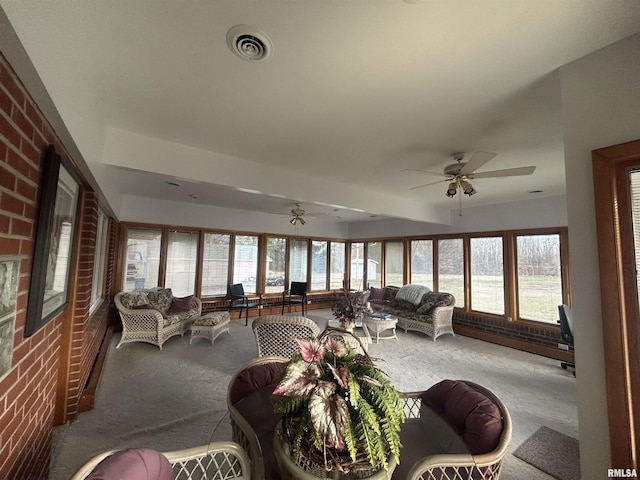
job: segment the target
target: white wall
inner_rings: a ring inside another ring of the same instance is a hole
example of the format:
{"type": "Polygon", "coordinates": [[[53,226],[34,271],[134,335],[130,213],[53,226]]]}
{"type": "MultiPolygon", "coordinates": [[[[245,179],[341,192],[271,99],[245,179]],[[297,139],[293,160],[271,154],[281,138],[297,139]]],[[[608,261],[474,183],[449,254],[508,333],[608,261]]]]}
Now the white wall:
{"type": "Polygon", "coordinates": [[[607,48],[583,58],[561,69],[562,109],[566,162],[568,224],[569,228],[571,277],[574,317],[576,321],[575,340],[576,344],[577,388],[581,465],[583,480],[606,478],[606,468],[631,467],[610,464],[609,440],[606,402],[601,309],[597,243],[596,235],[591,150],[640,139],[640,35],[634,35],[607,48]]]}
{"type": "Polygon", "coordinates": [[[394,219],[353,223],[349,225],[349,239],[403,236],[476,232],[567,226],[567,219],[566,200],[564,196],[533,198],[529,200],[504,204],[467,208],[463,206],[462,216],[459,216],[457,208],[451,211],[451,224],[447,225],[413,222],[394,219]]]}

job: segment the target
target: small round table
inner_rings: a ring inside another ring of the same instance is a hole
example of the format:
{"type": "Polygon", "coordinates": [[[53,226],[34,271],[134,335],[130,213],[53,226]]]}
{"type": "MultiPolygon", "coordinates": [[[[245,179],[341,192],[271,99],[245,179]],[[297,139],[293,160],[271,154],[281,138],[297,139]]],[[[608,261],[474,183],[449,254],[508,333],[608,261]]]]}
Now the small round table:
{"type": "Polygon", "coordinates": [[[372,337],[375,336],[376,344],[378,344],[380,339],[397,339],[396,332],[396,326],[398,321],[397,317],[391,315],[374,314],[365,316],[363,320],[367,327],[372,337]],[[390,331],[390,333],[384,333],[390,331]]]}

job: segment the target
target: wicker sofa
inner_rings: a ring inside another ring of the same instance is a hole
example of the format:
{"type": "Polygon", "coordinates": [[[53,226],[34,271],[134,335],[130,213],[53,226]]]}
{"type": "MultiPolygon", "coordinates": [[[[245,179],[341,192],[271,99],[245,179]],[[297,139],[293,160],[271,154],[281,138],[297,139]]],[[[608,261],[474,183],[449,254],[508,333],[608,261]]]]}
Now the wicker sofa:
{"type": "Polygon", "coordinates": [[[183,335],[192,321],[200,317],[202,306],[201,300],[194,296],[180,298],[174,297],[170,288],[155,288],[153,289],[140,289],[129,292],[120,292],[115,296],[114,301],[121,318],[123,329],[121,338],[116,348],[119,348],[122,344],[132,342],[146,342],[157,346],[161,349],[164,342],[175,335],[183,335]]]}
{"type": "Polygon", "coordinates": [[[372,309],[376,312],[397,316],[399,326],[406,332],[410,330],[421,332],[431,337],[435,341],[440,335],[447,334],[454,335],[452,322],[455,299],[452,294],[443,292],[433,292],[427,287],[421,285],[409,284],[401,287],[393,286],[388,286],[381,289],[371,288],[369,294],[369,301],[372,309]]]}

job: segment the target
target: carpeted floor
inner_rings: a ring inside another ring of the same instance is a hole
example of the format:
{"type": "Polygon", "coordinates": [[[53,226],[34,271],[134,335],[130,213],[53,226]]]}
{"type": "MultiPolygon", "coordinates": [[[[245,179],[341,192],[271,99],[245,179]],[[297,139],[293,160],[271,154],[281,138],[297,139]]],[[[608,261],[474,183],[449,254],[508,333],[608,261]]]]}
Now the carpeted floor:
{"type": "MultiPolygon", "coordinates": [[[[256,349],[252,329],[234,318],[229,335],[222,333],[213,346],[205,339],[198,339],[190,346],[187,338],[174,337],[165,343],[162,351],[150,344],[131,343],[115,349],[120,334],[113,336],[98,391],[94,409],[81,414],[74,422],[55,428],[50,480],[67,480],[81,464],[99,452],[135,446],[167,451],[203,444],[213,439],[230,439],[230,431],[226,414],[226,388],[232,374],[244,363],[255,357],[256,349]]],[[[508,407],[513,421],[513,438],[509,449],[511,453],[544,424],[577,439],[577,411],[575,401],[575,380],[572,374],[561,369],[558,361],[462,336],[442,336],[435,342],[421,333],[399,331],[397,340],[387,340],[370,346],[369,352],[401,391],[423,390],[445,378],[470,380],[483,385],[495,392],[508,407]]],[[[553,478],[509,453],[506,459],[502,476],[502,480],[548,480],[553,478]]],[[[314,310],[307,314],[323,329],[331,315],[330,310],[314,310]]]]}

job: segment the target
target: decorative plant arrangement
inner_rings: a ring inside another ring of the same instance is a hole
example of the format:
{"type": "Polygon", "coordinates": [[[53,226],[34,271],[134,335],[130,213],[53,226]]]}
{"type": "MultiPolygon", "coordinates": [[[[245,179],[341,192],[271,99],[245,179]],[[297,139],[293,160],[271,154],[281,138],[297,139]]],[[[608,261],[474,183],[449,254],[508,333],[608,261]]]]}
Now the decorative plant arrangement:
{"type": "Polygon", "coordinates": [[[328,329],[316,339],[310,340],[297,339],[301,353],[291,359],[273,395],[275,411],[283,414],[282,436],[291,447],[293,459],[303,459],[324,467],[326,471],[338,470],[345,473],[354,472],[388,470],[391,455],[399,463],[400,437],[400,426],[404,419],[402,400],[384,372],[376,368],[368,355],[356,354],[328,329]]]}
{"type": "Polygon", "coordinates": [[[341,327],[347,330],[352,330],[357,322],[359,322],[363,319],[364,315],[370,311],[369,308],[363,300],[363,294],[360,292],[349,293],[345,288],[343,291],[337,298],[332,311],[334,316],[340,323],[341,327]]]}

